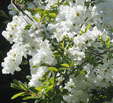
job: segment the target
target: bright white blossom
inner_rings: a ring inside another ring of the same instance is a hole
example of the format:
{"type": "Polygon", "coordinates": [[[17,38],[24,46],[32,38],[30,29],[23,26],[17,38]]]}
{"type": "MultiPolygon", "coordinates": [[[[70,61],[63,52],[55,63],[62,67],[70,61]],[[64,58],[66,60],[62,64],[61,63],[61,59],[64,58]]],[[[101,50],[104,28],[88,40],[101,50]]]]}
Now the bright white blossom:
{"type": "Polygon", "coordinates": [[[47,73],[48,68],[46,67],[38,67],[36,73],[34,74],[32,74],[32,78],[29,83],[30,86],[36,86],[34,87],[41,86],[41,82],[40,81],[43,76],[46,71],[47,73]]]}
{"type": "MultiPolygon", "coordinates": [[[[104,89],[108,89],[110,86],[113,87],[113,12],[112,14],[113,8],[113,0],[44,0],[46,1],[40,0],[33,0],[33,2],[27,2],[26,5],[29,11],[24,11],[25,15],[21,13],[17,16],[11,5],[9,5],[10,14],[15,15],[10,23],[7,24],[7,28],[1,34],[13,45],[11,49],[7,54],[7,56],[1,64],[3,68],[2,73],[5,74],[10,74],[8,73],[14,74],[15,71],[21,71],[20,65],[23,57],[27,57],[28,54],[31,57],[29,61],[30,70],[30,74],[31,78],[28,84],[32,87],[44,87],[49,86],[53,88],[52,91],[57,85],[61,89],[60,93],[65,89],[69,91],[69,94],[63,95],[63,99],[69,103],[90,103],[90,99],[92,98],[93,94],[93,90],[99,91],[104,88],[104,89]],[[43,78],[44,74],[49,75],[44,79],[48,80],[43,84],[43,78]],[[52,84],[52,86],[49,85],[52,84]]],[[[106,101],[102,103],[112,103],[113,99],[111,98],[106,102],[106,101]]],[[[47,93],[46,88],[44,92],[47,93]]],[[[97,99],[95,95],[96,100],[97,99]]]]}
{"type": "Polygon", "coordinates": [[[19,71],[22,69],[18,66],[21,64],[23,55],[25,58],[26,56],[26,50],[24,46],[19,44],[14,44],[16,45],[13,45],[11,50],[7,53],[7,57],[5,58],[3,63],[2,64],[3,69],[2,72],[4,74],[10,74],[8,73],[14,74],[15,71],[19,71]]]}

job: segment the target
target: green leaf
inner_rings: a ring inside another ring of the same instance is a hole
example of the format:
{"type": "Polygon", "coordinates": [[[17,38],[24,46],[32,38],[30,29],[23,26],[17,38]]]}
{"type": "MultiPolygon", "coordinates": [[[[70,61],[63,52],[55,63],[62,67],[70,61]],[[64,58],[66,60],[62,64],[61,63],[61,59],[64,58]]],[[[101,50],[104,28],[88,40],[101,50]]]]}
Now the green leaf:
{"type": "Polygon", "coordinates": [[[70,68],[59,68],[60,71],[66,70],[70,68]]]}
{"type": "Polygon", "coordinates": [[[63,40],[62,44],[62,48],[66,47],[65,46],[65,41],[63,40]]]}
{"type": "Polygon", "coordinates": [[[46,71],[48,72],[44,72],[46,73],[43,75],[41,80],[42,82],[46,80],[50,77],[51,74],[50,71],[46,71]]]}
{"type": "Polygon", "coordinates": [[[111,28],[110,31],[113,32],[113,28],[111,28]]]}
{"type": "Polygon", "coordinates": [[[29,75],[27,75],[26,78],[27,80],[31,80],[29,79],[33,78],[29,75]]]}
{"type": "Polygon", "coordinates": [[[107,43],[107,47],[111,46],[110,45],[110,39],[107,43]]]}
{"type": "Polygon", "coordinates": [[[18,85],[19,84],[17,80],[15,78],[13,81],[14,84],[18,85]]]}
{"type": "Polygon", "coordinates": [[[92,24],[88,24],[86,28],[85,27],[85,32],[87,32],[91,25],[92,24]]]}
{"type": "Polygon", "coordinates": [[[49,16],[53,18],[56,18],[56,13],[49,13],[49,16]]]}
{"type": "Polygon", "coordinates": [[[98,40],[102,43],[103,46],[105,46],[105,42],[101,39],[98,40]]]}
{"type": "Polygon", "coordinates": [[[24,84],[20,81],[18,81],[15,79],[14,79],[12,84],[11,82],[11,87],[17,89],[26,91],[27,89],[25,85],[24,87],[24,84]]]}
{"type": "Polygon", "coordinates": [[[111,43],[109,38],[107,37],[106,39],[108,49],[110,45],[110,43],[111,43]]]}
{"type": "Polygon", "coordinates": [[[11,83],[11,87],[19,90],[22,90],[19,86],[13,83],[11,83]]]}
{"type": "Polygon", "coordinates": [[[8,19],[9,18],[3,10],[0,10],[0,16],[4,17],[8,19]]]}
{"type": "Polygon", "coordinates": [[[50,67],[49,69],[48,67],[48,70],[58,72],[58,69],[54,67],[50,67]]]}
{"type": "Polygon", "coordinates": [[[41,20],[42,22],[47,15],[47,12],[49,11],[45,10],[44,10],[42,14],[41,20]]]}
{"type": "Polygon", "coordinates": [[[54,77],[51,77],[49,80],[52,85],[54,85],[54,77]]]}
{"type": "Polygon", "coordinates": [[[25,30],[29,30],[32,25],[33,24],[29,24],[23,29],[25,30]]]}
{"type": "Polygon", "coordinates": [[[81,74],[86,75],[87,72],[84,70],[83,71],[82,69],[81,74]]]}
{"type": "Polygon", "coordinates": [[[38,66],[37,65],[33,65],[32,68],[37,68],[38,66]]]}
{"type": "Polygon", "coordinates": [[[62,4],[64,5],[68,5],[69,7],[69,2],[66,1],[62,4]]]}
{"type": "Polygon", "coordinates": [[[48,92],[52,89],[53,89],[53,85],[47,87],[45,92],[47,93],[48,92]]]}
{"type": "Polygon", "coordinates": [[[30,87],[29,90],[34,93],[37,93],[38,92],[34,87],[30,87]]]}
{"type": "Polygon", "coordinates": [[[68,95],[69,91],[67,89],[63,89],[62,91],[62,95],[68,95]]]}
{"type": "Polygon", "coordinates": [[[36,99],[32,96],[26,96],[28,97],[24,97],[23,100],[34,99],[36,99]]]}
{"type": "Polygon", "coordinates": [[[109,37],[106,37],[106,42],[110,41],[109,40],[109,37]]]}
{"type": "Polygon", "coordinates": [[[68,69],[69,65],[65,63],[64,64],[60,64],[62,65],[60,66],[67,67],[68,69]]]}
{"type": "Polygon", "coordinates": [[[18,81],[20,88],[26,91],[27,89],[21,81],[18,81]]]}
{"type": "Polygon", "coordinates": [[[16,94],[12,97],[10,98],[13,99],[14,99],[20,96],[24,96],[22,95],[26,93],[25,92],[21,92],[16,94]]]}
{"type": "Polygon", "coordinates": [[[34,12],[33,14],[34,14],[41,13],[39,14],[43,13],[44,9],[38,8],[34,8],[30,9],[29,7],[29,11],[34,12]]]}
{"type": "Polygon", "coordinates": [[[35,89],[40,92],[42,92],[42,89],[44,88],[40,87],[36,87],[35,89]]]}
{"type": "Polygon", "coordinates": [[[39,22],[38,18],[37,17],[33,17],[33,19],[38,22],[39,22]]]}
{"type": "Polygon", "coordinates": [[[49,85],[51,83],[48,81],[42,83],[45,85],[49,85]]]}

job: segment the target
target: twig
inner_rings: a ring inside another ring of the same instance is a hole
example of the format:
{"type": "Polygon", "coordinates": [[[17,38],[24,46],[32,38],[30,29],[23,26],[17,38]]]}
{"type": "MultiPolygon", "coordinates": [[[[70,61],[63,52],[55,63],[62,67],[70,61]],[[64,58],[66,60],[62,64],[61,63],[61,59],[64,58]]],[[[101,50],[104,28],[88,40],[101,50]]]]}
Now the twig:
{"type": "Polygon", "coordinates": [[[15,0],[11,0],[11,4],[19,11],[23,13],[22,14],[27,16],[29,19],[33,21],[33,19],[24,12],[20,7],[21,6],[18,6],[15,2],[15,0]]]}

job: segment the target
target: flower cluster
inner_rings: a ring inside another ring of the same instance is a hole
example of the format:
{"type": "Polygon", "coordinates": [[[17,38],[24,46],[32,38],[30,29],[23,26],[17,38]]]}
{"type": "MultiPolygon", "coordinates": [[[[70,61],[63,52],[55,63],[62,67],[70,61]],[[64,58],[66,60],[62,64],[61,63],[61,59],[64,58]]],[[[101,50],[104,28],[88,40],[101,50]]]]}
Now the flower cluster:
{"type": "Polygon", "coordinates": [[[32,57],[29,59],[30,69],[30,79],[27,88],[32,87],[37,93],[31,90],[33,92],[37,95],[32,94],[28,94],[32,98],[36,99],[35,103],[42,103],[40,102],[47,103],[112,103],[113,97],[108,95],[113,87],[113,38],[112,34],[113,30],[113,12],[112,14],[113,6],[113,0],[52,0],[33,0],[33,2],[28,1],[20,5],[22,5],[28,9],[23,12],[26,14],[19,13],[17,16],[15,11],[10,7],[10,12],[14,15],[12,20],[7,26],[6,30],[2,32],[2,35],[13,45],[11,49],[7,54],[7,56],[2,64],[3,70],[2,69],[3,74],[10,74],[8,73],[14,74],[15,71],[19,71],[22,69],[18,66],[21,64],[23,57],[27,58],[28,56],[32,57]]]}

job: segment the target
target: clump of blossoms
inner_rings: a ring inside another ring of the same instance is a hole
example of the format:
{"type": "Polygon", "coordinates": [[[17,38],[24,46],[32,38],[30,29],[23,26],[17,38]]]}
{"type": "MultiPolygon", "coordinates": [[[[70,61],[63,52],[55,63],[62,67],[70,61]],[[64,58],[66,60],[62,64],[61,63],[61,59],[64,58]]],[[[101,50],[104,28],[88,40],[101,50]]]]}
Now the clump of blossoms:
{"type": "Polygon", "coordinates": [[[12,20],[7,26],[6,30],[1,33],[12,45],[12,49],[7,53],[7,56],[2,64],[3,70],[2,69],[3,74],[13,74],[17,71],[21,71],[20,65],[22,62],[23,57],[29,59],[30,70],[29,81],[28,83],[22,83],[21,81],[15,80],[11,85],[11,87],[21,90],[21,92],[15,95],[11,98],[13,99],[19,96],[23,96],[23,100],[34,99],[34,103],[112,103],[113,101],[113,54],[113,15],[112,11],[113,7],[113,0],[51,0],[40,0],[26,1],[24,0],[20,2],[17,0],[20,5],[25,8],[24,15],[21,11],[17,12],[10,4],[9,6],[10,12],[13,16],[12,20]]]}

